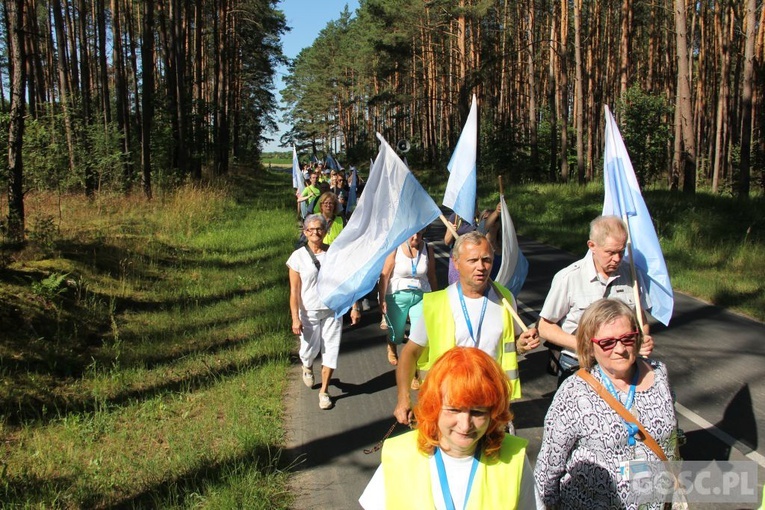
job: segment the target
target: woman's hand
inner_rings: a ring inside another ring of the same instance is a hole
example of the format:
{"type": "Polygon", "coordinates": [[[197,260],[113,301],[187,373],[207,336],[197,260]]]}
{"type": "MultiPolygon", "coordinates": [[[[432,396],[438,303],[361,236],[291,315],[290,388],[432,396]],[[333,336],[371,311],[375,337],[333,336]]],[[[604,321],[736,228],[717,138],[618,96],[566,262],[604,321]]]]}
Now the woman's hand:
{"type": "Polygon", "coordinates": [[[292,330],[293,334],[298,335],[302,334],[303,330],[303,326],[300,320],[296,318],[293,318],[292,325],[292,330]]]}

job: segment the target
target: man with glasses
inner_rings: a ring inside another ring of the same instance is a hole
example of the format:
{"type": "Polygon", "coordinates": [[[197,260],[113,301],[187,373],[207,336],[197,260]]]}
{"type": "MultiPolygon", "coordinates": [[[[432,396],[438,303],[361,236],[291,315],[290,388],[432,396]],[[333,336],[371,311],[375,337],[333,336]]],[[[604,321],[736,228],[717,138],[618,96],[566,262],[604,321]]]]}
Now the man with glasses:
{"type": "MultiPolygon", "coordinates": [[[[627,232],[624,222],[616,216],[600,216],[591,222],[587,253],[584,258],[559,271],[554,277],[547,297],[540,313],[539,334],[547,343],[551,358],[551,368],[555,368],[559,385],[579,368],[576,352],[576,330],[582,315],[589,305],[604,297],[616,298],[635,310],[633,282],[629,266],[622,263],[627,240],[627,232]]],[[[653,339],[649,333],[649,327],[643,313],[644,335],[640,355],[648,356],[653,348],[653,339]]],[[[651,309],[647,294],[641,288],[640,297],[643,311],[651,309]]]]}

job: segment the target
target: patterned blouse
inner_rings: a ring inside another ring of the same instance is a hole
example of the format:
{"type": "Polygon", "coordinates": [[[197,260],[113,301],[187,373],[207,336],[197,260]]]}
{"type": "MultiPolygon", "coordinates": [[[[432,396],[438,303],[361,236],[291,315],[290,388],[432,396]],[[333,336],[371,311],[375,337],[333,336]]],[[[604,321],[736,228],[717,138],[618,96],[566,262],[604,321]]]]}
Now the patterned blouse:
{"type": "MultiPolygon", "coordinates": [[[[651,450],[639,440],[634,447],[628,445],[628,432],[623,420],[594,390],[588,383],[578,376],[571,376],[559,388],[546,415],[542,445],[535,467],[535,477],[538,493],[546,506],[558,505],[567,509],[599,509],[638,508],[638,497],[630,489],[630,481],[622,478],[619,471],[620,462],[643,458],[649,461],[659,460],[651,450]]],[[[654,372],[654,382],[650,388],[636,392],[632,409],[636,409],[641,423],[656,440],[670,460],[674,459],[677,423],[672,394],[665,365],[654,360],[647,360],[654,372]]],[[[602,383],[601,370],[594,368],[591,372],[595,379],[602,383]]],[[[618,392],[621,403],[626,401],[626,392],[618,392]]],[[[639,508],[662,508],[659,503],[639,508]]]]}

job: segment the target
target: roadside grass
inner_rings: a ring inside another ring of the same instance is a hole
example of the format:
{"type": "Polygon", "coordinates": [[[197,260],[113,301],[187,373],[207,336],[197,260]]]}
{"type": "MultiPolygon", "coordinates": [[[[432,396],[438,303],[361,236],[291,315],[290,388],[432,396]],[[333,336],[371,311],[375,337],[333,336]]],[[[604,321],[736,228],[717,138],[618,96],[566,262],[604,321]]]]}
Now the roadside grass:
{"type": "Polygon", "coordinates": [[[60,197],[29,195],[27,209],[34,241],[0,272],[0,410],[0,499],[3,507],[124,508],[288,508],[290,500],[279,452],[284,440],[282,401],[293,338],[289,331],[285,261],[298,234],[288,194],[288,174],[234,172],[227,187],[189,186],[147,202],[140,198],[98,197],[90,203],[75,195],[60,197]]]}
{"type": "MultiPolygon", "coordinates": [[[[101,196],[87,202],[80,196],[27,195],[30,244],[22,253],[3,254],[0,280],[0,506],[28,508],[288,508],[291,500],[280,448],[284,443],[283,393],[294,340],[289,331],[285,261],[297,236],[288,171],[256,172],[241,169],[229,175],[226,186],[189,186],[147,202],[139,197],[101,196]]],[[[656,225],[675,288],[765,320],[765,222],[762,196],[745,203],[701,192],[694,197],[651,188],[644,193],[656,225]]],[[[525,185],[508,187],[505,194],[519,233],[579,254],[584,252],[589,221],[601,211],[603,194],[600,186],[525,185]]],[[[421,171],[416,174],[439,203],[446,181],[446,173],[421,171]]],[[[479,182],[480,207],[494,207],[498,198],[495,182],[479,182]]]]}

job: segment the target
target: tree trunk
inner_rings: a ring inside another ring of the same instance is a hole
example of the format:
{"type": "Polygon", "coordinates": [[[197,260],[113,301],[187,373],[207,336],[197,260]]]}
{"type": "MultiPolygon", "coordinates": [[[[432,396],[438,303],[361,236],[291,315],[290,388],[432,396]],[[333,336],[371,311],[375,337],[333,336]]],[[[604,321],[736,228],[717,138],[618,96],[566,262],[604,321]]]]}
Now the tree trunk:
{"type": "MultiPolygon", "coordinates": [[[[745,45],[743,79],[743,86],[741,102],[741,126],[740,130],[741,146],[740,166],[737,193],[739,199],[748,199],[750,188],[750,165],[752,122],[752,100],[754,69],[755,32],[756,14],[756,0],[746,0],[745,23],[745,45]]],[[[760,26],[760,31],[765,31],[765,27],[760,26]]]]}
{"type": "Polygon", "coordinates": [[[121,160],[123,180],[123,189],[128,190],[132,186],[134,174],[133,160],[130,156],[131,148],[131,134],[130,109],[127,86],[127,79],[122,41],[123,36],[121,28],[121,17],[118,0],[111,0],[112,25],[113,58],[117,128],[121,137],[121,145],[122,149],[121,160]]]}
{"type": "Polygon", "coordinates": [[[628,83],[630,62],[630,56],[629,52],[631,32],[631,26],[632,8],[630,0],[622,0],[621,9],[621,25],[620,44],[619,48],[620,52],[620,77],[619,75],[620,85],[619,92],[621,98],[625,95],[628,87],[628,83]]]}
{"type": "Polygon", "coordinates": [[[76,169],[72,115],[70,108],[73,90],[70,87],[71,83],[68,54],[67,55],[66,29],[65,29],[60,0],[53,0],[52,6],[58,53],[59,87],[60,87],[60,99],[64,122],[69,160],[69,169],[70,173],[74,173],[76,169]]]}
{"type": "Polygon", "coordinates": [[[576,144],[577,158],[577,170],[578,182],[583,185],[586,181],[585,168],[584,135],[584,112],[585,108],[584,99],[583,65],[581,47],[581,20],[582,0],[575,0],[574,5],[575,69],[576,75],[575,96],[576,100],[575,105],[576,144]]]}
{"type": "MultiPolygon", "coordinates": [[[[84,147],[85,154],[90,154],[92,145],[88,129],[92,122],[91,71],[90,56],[88,45],[87,14],[85,0],[78,0],[79,15],[77,19],[77,23],[79,34],[79,43],[81,78],[82,121],[80,142],[84,147]]],[[[85,174],[85,192],[88,197],[93,197],[98,184],[98,178],[95,172],[92,158],[86,156],[82,162],[85,174]]]]}
{"type": "Polygon", "coordinates": [[[8,24],[8,47],[10,51],[11,99],[8,138],[8,167],[7,171],[8,185],[8,236],[10,241],[14,243],[23,243],[25,238],[25,219],[23,185],[23,160],[22,155],[25,120],[25,82],[26,76],[24,30],[24,0],[4,0],[5,13],[8,24]]]}
{"type": "Polygon", "coordinates": [[[686,21],[686,9],[685,0],[675,0],[675,18],[677,57],[677,86],[676,107],[678,114],[677,118],[682,142],[679,148],[679,154],[675,158],[680,164],[680,170],[683,181],[683,192],[691,194],[695,193],[696,181],[696,157],[695,142],[693,130],[694,123],[691,94],[686,21]]]}
{"type": "Polygon", "coordinates": [[[725,160],[725,149],[728,127],[729,101],[730,46],[732,42],[731,38],[733,34],[728,32],[729,23],[728,18],[731,14],[727,6],[720,5],[715,11],[715,32],[718,38],[718,49],[720,56],[720,77],[719,88],[717,96],[714,153],[712,187],[713,194],[718,192],[721,166],[725,160]]]}
{"type": "Polygon", "coordinates": [[[560,0],[560,34],[559,55],[558,59],[559,67],[557,67],[559,88],[559,94],[557,101],[560,121],[560,158],[561,178],[564,182],[568,182],[570,176],[568,160],[568,124],[569,120],[568,81],[568,53],[567,49],[568,33],[568,0],[560,0]]]}
{"type": "Polygon", "coordinates": [[[151,168],[151,132],[154,108],[154,0],[143,0],[142,16],[143,20],[143,25],[141,45],[141,57],[143,76],[142,99],[141,157],[142,169],[142,188],[147,199],[152,199],[151,168]]]}

